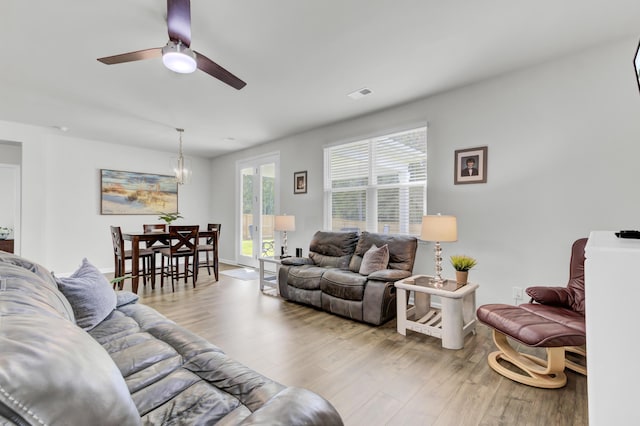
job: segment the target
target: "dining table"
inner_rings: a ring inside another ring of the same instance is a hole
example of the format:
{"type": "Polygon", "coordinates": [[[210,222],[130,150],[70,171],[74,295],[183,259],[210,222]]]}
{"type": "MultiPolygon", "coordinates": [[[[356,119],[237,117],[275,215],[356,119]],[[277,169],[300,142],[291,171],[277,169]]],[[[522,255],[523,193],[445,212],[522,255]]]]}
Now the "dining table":
{"type": "MultiPolygon", "coordinates": [[[[132,289],[133,293],[137,293],[141,271],[139,259],[140,259],[140,243],[145,242],[149,246],[159,241],[166,245],[170,240],[170,235],[168,231],[155,231],[151,232],[122,232],[123,239],[131,242],[132,266],[132,289]]],[[[218,238],[218,231],[214,231],[205,229],[201,229],[198,233],[198,238],[218,238]]]]}

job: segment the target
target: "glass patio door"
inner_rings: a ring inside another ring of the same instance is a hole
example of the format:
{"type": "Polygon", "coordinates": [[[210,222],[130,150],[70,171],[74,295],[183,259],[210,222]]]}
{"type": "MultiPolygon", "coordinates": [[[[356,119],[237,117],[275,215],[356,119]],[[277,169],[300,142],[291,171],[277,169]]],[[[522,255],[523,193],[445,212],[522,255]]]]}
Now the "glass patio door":
{"type": "Polygon", "coordinates": [[[277,154],[251,160],[247,160],[239,163],[240,194],[241,198],[239,211],[240,215],[239,219],[240,227],[239,233],[238,262],[243,265],[258,267],[258,257],[274,256],[274,216],[276,211],[277,197],[276,198],[279,158],[277,154]]]}

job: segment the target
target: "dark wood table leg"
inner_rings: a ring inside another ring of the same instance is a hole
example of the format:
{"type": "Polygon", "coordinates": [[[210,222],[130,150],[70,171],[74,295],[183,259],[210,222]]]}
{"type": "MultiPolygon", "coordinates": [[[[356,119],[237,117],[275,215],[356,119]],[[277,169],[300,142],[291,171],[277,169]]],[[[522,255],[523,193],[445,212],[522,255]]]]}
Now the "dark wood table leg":
{"type": "Polygon", "coordinates": [[[139,279],[140,272],[139,267],[139,245],[140,241],[138,236],[133,236],[132,241],[132,265],[131,269],[133,277],[132,278],[132,291],[137,294],[139,279]]]}

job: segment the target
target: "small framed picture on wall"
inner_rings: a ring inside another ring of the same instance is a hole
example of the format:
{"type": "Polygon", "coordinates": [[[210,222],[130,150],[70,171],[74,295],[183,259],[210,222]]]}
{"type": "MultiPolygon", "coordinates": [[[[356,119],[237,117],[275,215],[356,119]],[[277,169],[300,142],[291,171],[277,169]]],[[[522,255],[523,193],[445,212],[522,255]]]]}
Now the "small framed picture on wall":
{"type": "Polygon", "coordinates": [[[294,194],[302,194],[307,193],[307,171],[300,171],[294,173],[294,194]]]}
{"type": "Polygon", "coordinates": [[[487,183],[487,164],[488,146],[474,148],[456,150],[454,155],[455,167],[454,184],[487,183]]]}

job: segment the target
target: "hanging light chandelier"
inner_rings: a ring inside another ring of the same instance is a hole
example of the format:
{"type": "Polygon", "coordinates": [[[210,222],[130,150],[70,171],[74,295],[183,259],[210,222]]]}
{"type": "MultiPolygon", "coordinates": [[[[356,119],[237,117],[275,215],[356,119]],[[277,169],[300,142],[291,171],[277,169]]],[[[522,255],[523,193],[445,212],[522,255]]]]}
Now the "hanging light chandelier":
{"type": "Polygon", "coordinates": [[[180,185],[182,185],[190,183],[192,173],[191,164],[190,160],[184,158],[183,153],[183,147],[182,136],[184,129],[180,128],[176,128],[179,134],[179,154],[177,158],[174,163],[174,171],[176,182],[180,185]]]}

